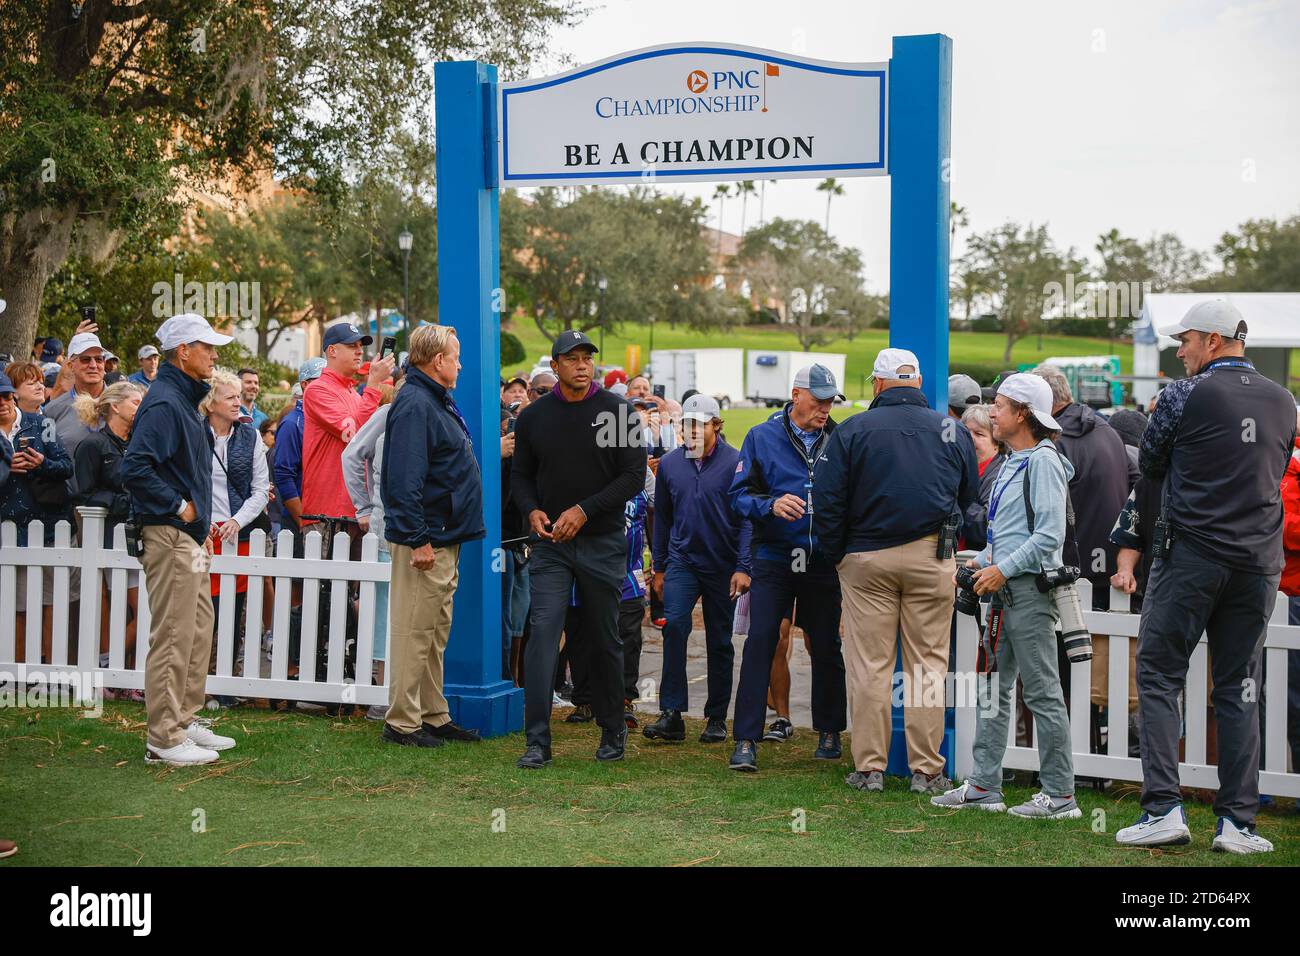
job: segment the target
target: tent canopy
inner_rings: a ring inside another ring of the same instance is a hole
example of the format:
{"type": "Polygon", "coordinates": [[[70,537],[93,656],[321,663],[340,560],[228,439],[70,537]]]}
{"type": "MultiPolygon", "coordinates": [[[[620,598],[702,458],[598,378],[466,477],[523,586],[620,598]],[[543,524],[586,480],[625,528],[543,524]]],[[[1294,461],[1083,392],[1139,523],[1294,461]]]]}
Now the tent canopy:
{"type": "Polygon", "coordinates": [[[1135,343],[1146,345],[1155,344],[1158,349],[1176,348],[1178,343],[1170,337],[1158,335],[1156,330],[1177,323],[1189,309],[1202,302],[1221,298],[1236,307],[1248,325],[1246,348],[1300,348],[1300,293],[1151,293],[1144,296],[1142,313],[1134,328],[1135,343]]]}

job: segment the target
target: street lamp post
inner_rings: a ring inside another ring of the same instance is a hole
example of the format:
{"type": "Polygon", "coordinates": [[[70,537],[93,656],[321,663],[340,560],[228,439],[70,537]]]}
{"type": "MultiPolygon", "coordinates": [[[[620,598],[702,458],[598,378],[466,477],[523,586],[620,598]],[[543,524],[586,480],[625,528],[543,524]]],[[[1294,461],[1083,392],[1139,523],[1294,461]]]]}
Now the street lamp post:
{"type": "Polygon", "coordinates": [[[409,350],[410,321],[409,316],[409,258],[413,243],[413,235],[404,228],[398,237],[398,242],[403,258],[403,311],[402,350],[409,350]]]}
{"type": "Polygon", "coordinates": [[[605,329],[604,318],[604,307],[605,295],[608,285],[607,279],[603,276],[598,279],[599,301],[600,342],[599,346],[602,356],[604,356],[604,345],[603,338],[605,329]]]}
{"type": "Polygon", "coordinates": [[[656,319],[654,315],[648,315],[648,321],[650,326],[649,337],[649,354],[647,356],[647,364],[650,360],[650,356],[653,352],[653,340],[655,324],[656,319]]]}

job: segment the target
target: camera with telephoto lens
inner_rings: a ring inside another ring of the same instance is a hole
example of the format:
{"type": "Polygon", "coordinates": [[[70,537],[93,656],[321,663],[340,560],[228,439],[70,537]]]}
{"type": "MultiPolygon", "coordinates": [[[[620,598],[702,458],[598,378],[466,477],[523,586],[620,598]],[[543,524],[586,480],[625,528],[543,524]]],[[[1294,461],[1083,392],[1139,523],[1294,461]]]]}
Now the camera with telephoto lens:
{"type": "Polygon", "coordinates": [[[1061,635],[1067,657],[1073,663],[1085,662],[1093,658],[1091,636],[1085,622],[1076,584],[1081,573],[1078,567],[1061,567],[1040,572],[1035,579],[1036,588],[1042,593],[1050,593],[1058,614],[1061,635]]]}
{"type": "Polygon", "coordinates": [[[980,600],[974,589],[974,581],[975,569],[963,565],[956,573],[957,588],[955,606],[958,612],[973,616],[978,613],[980,600]]]}

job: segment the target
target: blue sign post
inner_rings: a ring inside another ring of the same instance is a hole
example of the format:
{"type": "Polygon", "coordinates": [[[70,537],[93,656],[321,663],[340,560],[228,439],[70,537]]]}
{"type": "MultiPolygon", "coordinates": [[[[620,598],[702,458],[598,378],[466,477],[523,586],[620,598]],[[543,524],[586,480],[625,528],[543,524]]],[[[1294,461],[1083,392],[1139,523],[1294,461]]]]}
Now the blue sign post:
{"type": "MultiPolygon", "coordinates": [[[[522,729],[522,692],[500,678],[502,653],[501,506],[499,438],[500,319],[498,189],[497,75],[495,66],[470,61],[435,64],[440,322],[457,327],[463,367],[455,396],[468,422],[481,469],[487,539],[462,548],[453,627],[446,658],[446,692],[454,721],[493,736],[522,729]]],[[[951,40],[943,34],[895,38],[888,73],[888,174],[891,178],[890,344],[913,349],[922,365],[925,392],[933,408],[945,406],[948,360],[948,260],[951,40]]],[[[735,169],[717,179],[741,179],[758,175],[749,169],[735,169]]],[[[773,77],[790,61],[770,58],[773,77]]]]}

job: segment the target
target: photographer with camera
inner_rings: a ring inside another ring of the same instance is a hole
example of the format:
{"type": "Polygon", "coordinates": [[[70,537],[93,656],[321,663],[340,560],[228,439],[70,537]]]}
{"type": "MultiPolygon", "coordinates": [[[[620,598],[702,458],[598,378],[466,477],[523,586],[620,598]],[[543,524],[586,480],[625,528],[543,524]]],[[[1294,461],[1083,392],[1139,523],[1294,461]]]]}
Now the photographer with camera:
{"type": "Polygon", "coordinates": [[[1185,684],[1190,658],[1203,633],[1208,639],[1219,750],[1214,851],[1248,854],[1272,851],[1273,845],[1255,832],[1260,744],[1258,699],[1262,688],[1261,651],[1277,596],[1283,564],[1283,512],[1280,485],[1290,458],[1297,426],[1294,398],[1285,390],[1259,373],[1243,353],[1247,327],[1237,309],[1222,299],[1195,304],[1175,326],[1160,331],[1179,340],[1178,354],[1189,376],[1164,388],[1140,443],[1139,464],[1144,477],[1163,484],[1160,513],[1154,529],[1153,562],[1142,609],[1137,658],[1143,785],[1140,820],[1115,835],[1121,845],[1150,846],[1188,843],[1191,839],[1181,802],[1179,756],[1182,717],[1179,698],[1185,684]]]}
{"type": "MultiPolygon", "coordinates": [[[[1067,533],[1067,486],[1074,469],[1051,442],[1060,429],[1051,414],[1052,388],[1039,376],[1018,372],[1001,381],[990,415],[995,437],[1011,450],[994,483],[989,502],[988,546],[954,577],[961,590],[957,606],[969,614],[971,594],[991,596],[989,619],[982,639],[981,657],[996,674],[992,682],[997,704],[991,710],[983,700],[977,714],[973,772],[962,786],[930,799],[935,806],[1006,811],[1001,789],[1002,769],[1018,676],[1022,679],[1025,703],[1033,715],[1040,758],[1042,790],[1030,800],[1009,810],[1016,817],[1038,819],[1070,819],[1082,816],[1075,798],[1069,721],[1060,683],[1055,620],[1058,604],[1062,619],[1078,617],[1062,629],[1074,632],[1081,619],[1076,594],[1071,608],[1066,602],[1079,569],[1064,567],[1063,551],[1067,533]],[[1066,595],[1048,593],[1063,587],[1066,595]]],[[[1067,651],[1075,658],[1067,635],[1067,651]]]]}

